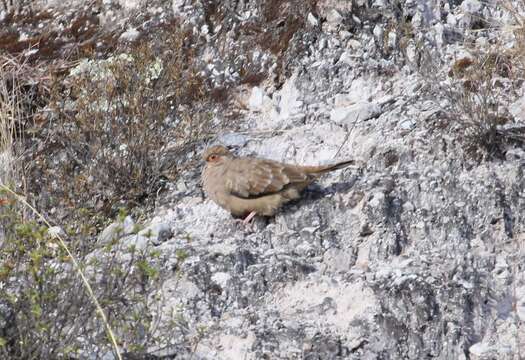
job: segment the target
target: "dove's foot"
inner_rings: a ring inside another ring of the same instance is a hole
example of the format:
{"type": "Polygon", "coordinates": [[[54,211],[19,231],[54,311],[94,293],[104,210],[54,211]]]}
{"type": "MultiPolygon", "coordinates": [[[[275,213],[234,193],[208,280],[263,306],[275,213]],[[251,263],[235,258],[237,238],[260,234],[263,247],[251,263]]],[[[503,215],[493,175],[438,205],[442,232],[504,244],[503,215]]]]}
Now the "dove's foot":
{"type": "Polygon", "coordinates": [[[245,217],[247,218],[241,219],[234,219],[234,222],[237,224],[242,225],[241,228],[243,228],[248,231],[253,231],[253,228],[254,222],[252,221],[256,214],[256,212],[252,212],[245,217]]]}
{"type": "Polygon", "coordinates": [[[256,213],[257,212],[253,211],[242,221],[243,225],[247,225],[250,224],[251,220],[255,217],[256,213]]]}

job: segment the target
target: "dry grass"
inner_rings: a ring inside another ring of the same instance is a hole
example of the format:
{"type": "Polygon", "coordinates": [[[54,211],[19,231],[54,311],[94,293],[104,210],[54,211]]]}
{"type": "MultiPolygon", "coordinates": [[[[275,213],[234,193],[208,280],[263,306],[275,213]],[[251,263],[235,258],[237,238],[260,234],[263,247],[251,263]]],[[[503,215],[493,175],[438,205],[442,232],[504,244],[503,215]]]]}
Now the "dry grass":
{"type": "Polygon", "coordinates": [[[463,129],[464,143],[467,152],[475,157],[504,157],[505,147],[514,142],[525,140],[525,138],[515,137],[509,130],[505,130],[504,125],[509,124],[513,121],[508,109],[512,98],[508,93],[516,90],[514,81],[517,77],[513,70],[510,58],[503,52],[496,51],[488,53],[480,53],[471,58],[459,59],[453,63],[449,75],[453,81],[458,81],[454,90],[452,87],[448,95],[450,99],[451,109],[457,121],[459,120],[463,129]],[[509,84],[513,88],[508,88],[509,84]]]}
{"type": "Polygon", "coordinates": [[[161,47],[146,41],[134,45],[125,52],[103,60],[84,60],[66,76],[59,73],[54,76],[46,108],[38,113],[40,121],[35,126],[35,136],[28,141],[30,148],[41,150],[28,152],[25,161],[30,165],[25,169],[28,179],[28,189],[33,194],[38,194],[38,205],[44,209],[57,209],[66,217],[76,216],[79,210],[91,214],[86,217],[93,220],[100,216],[113,218],[120,207],[133,208],[150,206],[166,178],[175,179],[187,158],[186,154],[219,126],[210,115],[211,104],[217,104],[195,64],[197,60],[188,39],[187,33],[175,27],[162,34],[161,47]]]}
{"type": "Polygon", "coordinates": [[[21,67],[14,66],[11,58],[0,58],[0,155],[2,167],[0,170],[0,181],[3,183],[16,183],[20,174],[15,147],[17,140],[22,134],[21,130],[23,113],[21,101],[22,93],[20,88],[21,84],[19,83],[21,67]]]}
{"type": "Polygon", "coordinates": [[[9,13],[14,12],[18,12],[24,9],[25,8],[32,8],[34,4],[37,1],[33,0],[1,0],[0,3],[0,10],[3,10],[9,13]]]}
{"type": "Polygon", "coordinates": [[[25,187],[24,172],[22,165],[22,158],[23,152],[29,150],[24,148],[27,142],[32,136],[35,126],[39,120],[38,113],[44,105],[48,98],[50,78],[47,74],[63,67],[63,62],[59,62],[54,67],[42,64],[32,64],[22,57],[15,57],[7,55],[0,55],[0,150],[5,156],[8,161],[2,169],[5,173],[5,177],[0,178],[6,184],[13,184],[18,192],[25,187]]]}

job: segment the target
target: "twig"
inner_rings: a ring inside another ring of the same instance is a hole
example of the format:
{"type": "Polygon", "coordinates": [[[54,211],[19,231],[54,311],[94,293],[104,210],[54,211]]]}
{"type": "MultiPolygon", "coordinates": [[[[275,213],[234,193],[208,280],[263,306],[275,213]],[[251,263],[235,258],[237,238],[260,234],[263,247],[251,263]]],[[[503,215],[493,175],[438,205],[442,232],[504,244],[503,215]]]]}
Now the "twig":
{"type": "Polygon", "coordinates": [[[353,121],[352,128],[347,133],[344,140],[343,141],[333,158],[334,159],[336,159],[340,152],[342,148],[345,144],[347,141],[349,137],[359,120],[359,115],[360,115],[359,113],[354,122],[353,121]]]}

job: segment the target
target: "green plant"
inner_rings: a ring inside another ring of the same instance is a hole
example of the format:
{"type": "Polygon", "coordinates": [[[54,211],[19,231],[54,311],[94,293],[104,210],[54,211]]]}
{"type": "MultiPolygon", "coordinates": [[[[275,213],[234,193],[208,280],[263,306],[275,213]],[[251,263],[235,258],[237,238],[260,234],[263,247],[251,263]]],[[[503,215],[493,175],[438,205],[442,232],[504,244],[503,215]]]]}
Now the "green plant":
{"type": "MultiPolygon", "coordinates": [[[[49,223],[38,213],[40,221],[22,219],[17,202],[12,202],[7,206],[0,208],[0,224],[4,230],[0,244],[0,357],[12,359],[32,359],[76,357],[89,353],[99,357],[111,350],[111,343],[120,359],[120,351],[140,357],[144,357],[150,347],[175,346],[181,340],[172,335],[176,329],[172,328],[169,321],[161,322],[158,306],[162,306],[163,298],[156,295],[167,274],[161,270],[161,266],[166,260],[166,256],[151,248],[139,250],[116,243],[110,251],[86,249],[82,244],[86,239],[82,232],[73,233],[66,244],[60,236],[52,237],[48,232],[49,223]],[[100,327],[98,316],[102,319],[106,326],[100,327]]],[[[0,194],[5,197],[15,195],[4,187],[0,194]]],[[[28,206],[27,202],[17,196],[18,200],[28,206]]]]}
{"type": "MultiPolygon", "coordinates": [[[[54,329],[57,324],[51,322],[44,316],[51,311],[60,309],[56,302],[62,294],[57,292],[55,279],[63,262],[70,261],[75,265],[71,272],[79,275],[85,288],[91,303],[102,318],[118,358],[122,359],[113,333],[102,308],[95,295],[78,262],[60,235],[55,236],[59,246],[55,247],[49,243],[50,237],[46,236],[50,223],[23,198],[4,185],[0,183],[1,194],[14,196],[15,200],[10,207],[4,207],[1,212],[4,228],[0,252],[2,253],[3,286],[0,292],[0,299],[6,300],[4,304],[10,311],[15,308],[13,321],[16,325],[6,324],[9,332],[14,327],[19,331],[14,331],[16,340],[10,342],[4,338],[6,355],[17,358],[28,358],[55,357],[60,354],[60,346],[42,346],[41,337],[47,338],[54,329]],[[21,219],[17,210],[19,202],[30,209],[48,226],[42,226],[35,222],[21,219]],[[59,260],[48,264],[45,259],[59,260]],[[14,280],[14,284],[9,283],[14,280]]],[[[59,333],[60,340],[64,341],[63,336],[59,333]]]]}

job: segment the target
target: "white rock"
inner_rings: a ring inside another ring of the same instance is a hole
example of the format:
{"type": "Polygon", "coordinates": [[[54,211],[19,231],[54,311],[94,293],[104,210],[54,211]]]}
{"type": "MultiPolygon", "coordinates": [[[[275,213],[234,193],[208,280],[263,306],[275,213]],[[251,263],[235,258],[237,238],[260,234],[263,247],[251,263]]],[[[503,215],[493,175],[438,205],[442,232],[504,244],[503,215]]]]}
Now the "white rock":
{"type": "Polygon", "coordinates": [[[176,191],[180,193],[183,193],[189,190],[189,188],[186,182],[183,178],[179,178],[176,183],[176,191]]]}
{"type": "Polygon", "coordinates": [[[299,112],[303,104],[303,102],[299,100],[300,93],[295,84],[297,78],[297,74],[293,74],[291,78],[286,81],[279,93],[281,98],[279,104],[280,112],[279,114],[281,119],[289,118],[299,112]]]}
{"type": "Polygon", "coordinates": [[[137,235],[132,235],[127,237],[122,240],[122,244],[125,246],[133,246],[137,249],[143,249],[147,247],[148,245],[152,243],[152,241],[149,237],[143,236],[139,234],[135,234],[137,235]]]}
{"type": "Polygon", "coordinates": [[[371,208],[382,208],[385,202],[385,194],[382,192],[377,191],[377,192],[374,193],[368,204],[371,208]]]}
{"type": "MultiPolygon", "coordinates": [[[[338,61],[338,63],[352,64],[356,61],[354,59],[359,57],[360,56],[356,56],[355,51],[346,51],[342,53],[338,61]]],[[[356,41],[352,41],[354,42],[360,45],[360,43],[356,41]]]]}
{"type": "Polygon", "coordinates": [[[177,15],[181,13],[183,8],[185,4],[185,0],[173,0],[172,3],[172,8],[175,15],[177,15]]]}
{"type": "Polygon", "coordinates": [[[392,31],[391,30],[388,34],[388,47],[391,48],[395,48],[397,41],[397,37],[396,32],[392,31]]]}
{"type": "Polygon", "coordinates": [[[123,222],[123,230],[125,234],[131,234],[135,229],[135,223],[132,217],[128,215],[129,216],[126,216],[123,222]]]}
{"type": "Polygon", "coordinates": [[[475,360],[476,359],[483,359],[493,353],[493,349],[488,345],[484,343],[480,342],[473,344],[469,349],[469,353],[473,355],[475,360]]]}
{"type": "Polygon", "coordinates": [[[153,244],[157,245],[169,239],[173,235],[171,227],[168,223],[156,223],[150,225],[146,228],[140,231],[139,235],[150,239],[153,244]]]}
{"type": "Polygon", "coordinates": [[[29,49],[31,50],[27,50],[23,52],[23,56],[26,57],[28,57],[37,53],[38,53],[39,49],[29,49]]]}
{"type": "Polygon", "coordinates": [[[361,42],[357,41],[359,40],[352,39],[347,42],[347,47],[354,50],[363,48],[362,47],[361,42]]]}
{"type": "Polygon", "coordinates": [[[351,37],[352,35],[352,33],[346,30],[341,30],[339,33],[339,35],[340,39],[344,41],[345,40],[351,37]]]}
{"type": "Polygon", "coordinates": [[[228,273],[222,272],[217,272],[211,276],[211,280],[217,284],[223,289],[227,287],[227,284],[231,277],[228,273]]]}
{"type": "Polygon", "coordinates": [[[132,42],[136,40],[140,36],[140,32],[136,29],[134,28],[130,28],[120,35],[119,40],[119,41],[132,42]]]}
{"type": "Polygon", "coordinates": [[[336,108],[343,107],[347,107],[355,104],[357,102],[353,99],[349,98],[349,95],[340,93],[341,94],[336,94],[334,97],[334,105],[336,108]]]}
{"type": "Polygon", "coordinates": [[[250,97],[248,101],[248,105],[251,110],[256,111],[260,111],[262,108],[265,94],[263,90],[259,87],[256,86],[252,88],[252,89],[250,97]]]}
{"type": "Polygon", "coordinates": [[[386,7],[387,5],[387,4],[386,0],[374,0],[372,4],[372,7],[380,8],[381,9],[386,7]]]}
{"type": "Polygon", "coordinates": [[[464,0],[461,4],[461,9],[465,12],[472,14],[478,13],[481,9],[482,5],[478,0],[464,0]]]}
{"type": "Polygon", "coordinates": [[[321,38],[318,45],[318,49],[321,50],[325,49],[327,45],[327,41],[326,38],[322,38],[322,40],[321,38]]]}
{"type": "Polygon", "coordinates": [[[447,24],[453,27],[455,27],[456,26],[458,21],[455,15],[451,13],[450,12],[447,16],[447,24]]]}
{"type": "Polygon", "coordinates": [[[411,212],[415,210],[415,206],[409,201],[403,203],[402,207],[404,212],[411,212]]]}
{"type": "Polygon", "coordinates": [[[434,25],[435,39],[436,43],[439,48],[443,47],[444,41],[445,41],[444,34],[444,28],[443,24],[439,23],[438,23],[434,25]]]}
{"type": "Polygon", "coordinates": [[[99,236],[98,239],[98,243],[102,245],[106,245],[113,241],[129,234],[133,233],[135,228],[135,224],[132,218],[128,214],[123,222],[114,222],[105,228],[99,236]]]}
{"type": "Polygon", "coordinates": [[[333,25],[336,25],[342,23],[343,19],[344,19],[342,15],[335,9],[333,9],[328,12],[326,19],[327,22],[333,25]]]}
{"type": "Polygon", "coordinates": [[[521,286],[521,287],[516,288],[515,292],[516,304],[516,312],[518,316],[521,320],[523,323],[525,320],[525,286],[521,286]]]}
{"type": "Polygon", "coordinates": [[[418,52],[413,40],[412,41],[411,39],[406,48],[406,54],[407,58],[411,63],[415,63],[416,61],[418,52]]]}
{"type": "Polygon", "coordinates": [[[373,33],[376,39],[378,40],[382,40],[384,31],[382,26],[378,24],[376,24],[373,30],[373,33]]]}
{"type": "Polygon", "coordinates": [[[104,245],[108,244],[109,243],[118,237],[122,234],[122,225],[119,223],[112,223],[104,229],[98,238],[98,243],[104,245]]]}
{"type": "Polygon", "coordinates": [[[277,291],[272,300],[274,305],[283,319],[293,319],[293,321],[314,321],[325,328],[351,335],[352,331],[352,320],[359,318],[366,318],[374,316],[377,312],[378,302],[372,291],[359,281],[352,283],[346,283],[342,281],[336,281],[335,276],[328,278],[321,276],[317,279],[313,277],[287,284],[277,291]],[[326,311],[322,305],[327,303],[326,299],[331,299],[332,307],[326,311]],[[319,316],[321,311],[323,315],[319,316]]]}
{"type": "Polygon", "coordinates": [[[248,141],[246,135],[238,133],[228,133],[226,134],[220,135],[218,138],[218,142],[226,146],[236,146],[241,147],[245,145],[248,141]]]}
{"type": "Polygon", "coordinates": [[[380,114],[380,108],[376,103],[361,102],[347,107],[341,107],[333,109],[330,113],[330,119],[335,122],[341,124],[351,124],[357,120],[359,122],[367,120],[371,118],[375,117],[380,114]]]}
{"type": "Polygon", "coordinates": [[[53,226],[49,228],[48,228],[47,232],[49,236],[50,236],[53,238],[62,237],[62,238],[67,235],[66,234],[64,230],[61,227],[57,226],[53,226]]]}
{"type": "Polygon", "coordinates": [[[476,45],[479,46],[480,50],[482,48],[488,47],[490,44],[489,40],[485,37],[481,36],[476,39],[476,45]]]}
{"type": "Polygon", "coordinates": [[[344,272],[348,271],[353,260],[353,254],[346,250],[334,249],[333,248],[326,251],[323,256],[323,261],[327,266],[330,270],[337,272],[344,272]]]}
{"type": "Polygon", "coordinates": [[[123,8],[129,10],[133,10],[137,8],[143,3],[142,0],[120,0],[119,3],[123,8]]]}
{"type": "Polygon", "coordinates": [[[521,160],[525,159],[525,152],[523,149],[517,148],[511,148],[513,149],[508,149],[505,154],[505,157],[507,161],[512,161],[521,160]]]}
{"type": "Polygon", "coordinates": [[[509,106],[509,112],[514,116],[517,121],[524,122],[525,120],[525,97],[522,97],[509,106]]]}
{"type": "Polygon", "coordinates": [[[409,130],[413,129],[416,125],[415,121],[411,119],[407,119],[399,123],[399,127],[403,130],[409,130]]]}
{"type": "Polygon", "coordinates": [[[311,13],[308,13],[307,19],[310,24],[310,25],[315,27],[318,26],[319,23],[317,18],[311,13]]]}

